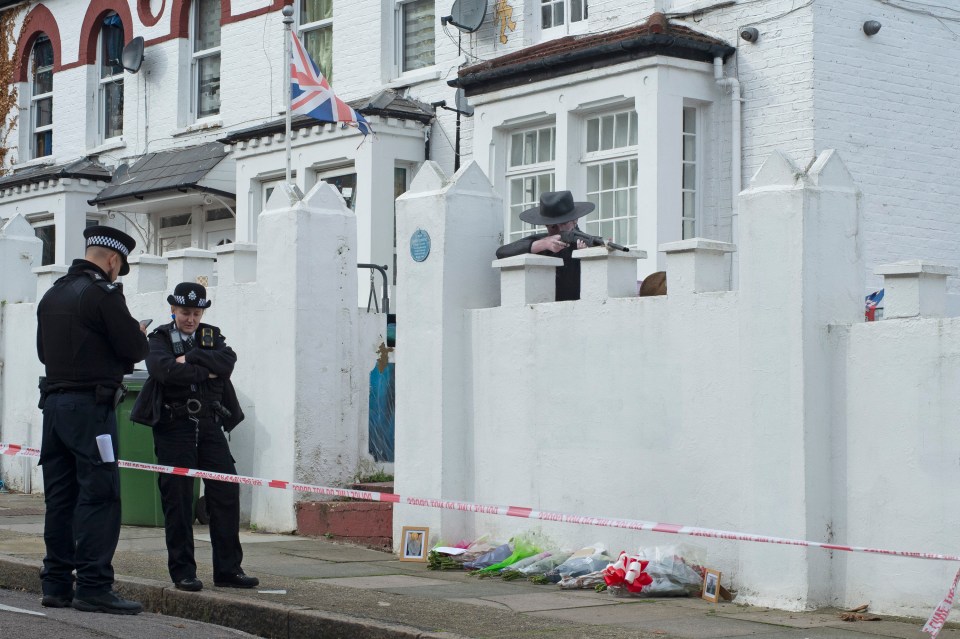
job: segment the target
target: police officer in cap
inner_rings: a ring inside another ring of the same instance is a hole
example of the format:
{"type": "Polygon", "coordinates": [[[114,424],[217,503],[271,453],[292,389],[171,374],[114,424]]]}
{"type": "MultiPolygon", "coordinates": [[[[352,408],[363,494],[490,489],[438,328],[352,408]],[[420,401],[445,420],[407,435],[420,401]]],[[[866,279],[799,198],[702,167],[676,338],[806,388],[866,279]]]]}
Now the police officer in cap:
{"type": "MultiPolygon", "coordinates": [[[[230,379],[237,357],[218,328],[201,322],[204,310],[212,306],[204,287],[195,283],[185,282],[177,285],[167,300],[170,305],[173,321],[154,330],[149,337],[150,353],[147,358],[148,384],[156,384],[162,403],[158,421],[153,427],[156,454],[160,464],[236,475],[236,470],[225,435],[242,420],[243,416],[230,379]]],[[[259,584],[259,579],[245,575],[241,567],[243,555],[239,537],[239,484],[205,479],[205,499],[208,511],[213,560],[214,584],[219,587],[252,588],[259,584]]],[[[169,573],[177,589],[198,592],[204,585],[197,578],[192,524],[194,519],[194,478],[161,473],[158,478],[164,514],[169,573]]]]}
{"type": "Polygon", "coordinates": [[[46,509],[44,534],[46,552],[41,573],[43,606],[59,608],[71,606],[81,611],[136,615],[143,609],[140,603],[122,598],[112,591],[114,576],[112,560],[119,538],[121,519],[118,464],[102,460],[96,437],[109,434],[115,460],[117,456],[117,426],[114,408],[122,397],[122,378],[149,352],[144,329],[129,313],[120,284],[114,283],[117,277],[129,272],[127,257],[136,245],[132,237],[112,227],[95,226],[85,229],[86,248],[84,259],[74,260],[66,275],[58,279],[38,304],[37,351],[47,373],[41,387],[43,426],[40,462],[43,473],[46,509]],[[72,574],[76,570],[76,591],[72,574]]]}

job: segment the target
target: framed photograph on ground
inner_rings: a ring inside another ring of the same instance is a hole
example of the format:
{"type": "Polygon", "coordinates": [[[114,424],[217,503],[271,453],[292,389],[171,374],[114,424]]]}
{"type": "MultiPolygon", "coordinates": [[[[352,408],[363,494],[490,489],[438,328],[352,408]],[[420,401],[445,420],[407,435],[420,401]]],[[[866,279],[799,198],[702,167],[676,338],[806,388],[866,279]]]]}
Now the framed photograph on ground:
{"type": "Polygon", "coordinates": [[[715,603],[718,602],[720,595],[720,584],[721,572],[710,569],[705,569],[702,591],[702,599],[715,603]]]}
{"type": "Polygon", "coordinates": [[[429,536],[429,528],[425,527],[405,526],[402,529],[400,561],[414,561],[425,562],[427,559],[427,547],[429,536]]]}

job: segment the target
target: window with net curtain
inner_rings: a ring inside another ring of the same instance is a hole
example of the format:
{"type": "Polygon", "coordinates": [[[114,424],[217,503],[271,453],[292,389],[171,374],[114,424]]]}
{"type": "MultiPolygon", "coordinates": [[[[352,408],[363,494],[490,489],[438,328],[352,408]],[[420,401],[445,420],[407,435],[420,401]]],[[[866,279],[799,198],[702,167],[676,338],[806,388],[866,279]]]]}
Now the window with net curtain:
{"type": "Polygon", "coordinates": [[[53,132],[52,111],[53,85],[53,68],[54,64],[52,44],[46,35],[42,35],[37,39],[33,49],[32,58],[31,108],[32,114],[31,122],[33,127],[31,143],[32,157],[37,158],[52,155],[52,136],[53,132]]]}
{"type": "Polygon", "coordinates": [[[124,42],[124,28],[119,16],[114,12],[110,12],[104,18],[101,26],[99,66],[100,72],[100,102],[102,118],[102,138],[107,139],[121,136],[123,132],[123,104],[124,100],[123,77],[124,70],[120,60],[124,42]]]}
{"type": "Polygon", "coordinates": [[[401,73],[431,66],[435,63],[435,3],[431,0],[414,0],[400,3],[399,8],[398,33],[398,55],[401,73]]]}
{"type": "Polygon", "coordinates": [[[193,55],[193,69],[194,77],[196,118],[202,118],[218,114],[220,109],[220,71],[221,13],[220,0],[196,0],[194,7],[193,55]]]}
{"type": "Polygon", "coordinates": [[[300,0],[299,29],[300,38],[306,50],[310,56],[319,67],[321,72],[328,81],[332,83],[333,67],[332,49],[333,41],[333,0],[300,0]]]}

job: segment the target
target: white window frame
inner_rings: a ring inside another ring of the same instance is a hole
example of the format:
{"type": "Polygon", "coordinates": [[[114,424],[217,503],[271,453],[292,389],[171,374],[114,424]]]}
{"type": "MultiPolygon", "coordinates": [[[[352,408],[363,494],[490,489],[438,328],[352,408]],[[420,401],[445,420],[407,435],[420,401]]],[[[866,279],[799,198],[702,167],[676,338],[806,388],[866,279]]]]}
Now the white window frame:
{"type": "Polygon", "coordinates": [[[700,236],[701,215],[700,215],[702,191],[700,187],[702,147],[701,140],[701,110],[693,106],[684,106],[682,118],[682,134],[683,141],[681,159],[681,239],[689,239],[700,236]],[[693,126],[693,131],[687,131],[688,115],[693,126]],[[692,150],[692,159],[688,154],[692,150]]]}
{"type": "Polygon", "coordinates": [[[535,10],[537,14],[537,22],[540,26],[542,39],[546,40],[576,34],[581,34],[587,32],[589,27],[589,12],[588,8],[589,0],[536,0],[535,10]],[[553,16],[560,12],[563,22],[549,26],[544,26],[543,10],[546,5],[551,6],[553,16]],[[582,18],[574,22],[570,20],[574,8],[579,8],[582,18]]]}
{"type": "Polygon", "coordinates": [[[52,156],[53,114],[52,108],[53,104],[53,83],[55,60],[51,62],[49,68],[45,67],[42,69],[51,73],[50,92],[35,94],[37,70],[35,60],[36,47],[44,41],[52,48],[52,43],[47,35],[43,35],[35,41],[30,56],[30,67],[31,71],[28,81],[30,96],[30,108],[29,117],[30,121],[29,132],[29,147],[30,159],[36,159],[42,157],[52,156]],[[49,125],[37,126],[37,118],[39,111],[38,102],[50,99],[51,121],[49,125]],[[50,132],[51,141],[49,152],[39,156],[36,141],[38,135],[50,132]]]}
{"type": "Polygon", "coordinates": [[[190,10],[189,33],[189,43],[191,59],[191,89],[190,112],[195,120],[218,117],[220,113],[221,101],[218,96],[216,112],[200,115],[201,82],[200,71],[202,61],[215,58],[220,59],[222,66],[221,49],[220,45],[197,51],[198,32],[200,13],[199,7],[202,0],[193,0],[190,10]]]}
{"type": "Polygon", "coordinates": [[[406,46],[405,29],[406,7],[420,0],[395,0],[394,19],[394,76],[398,77],[406,74],[422,72],[426,69],[431,69],[436,66],[436,43],[435,22],[437,18],[436,4],[434,2],[434,15],[431,25],[434,29],[432,46],[433,60],[430,64],[409,69],[404,67],[404,55],[406,46]]]}
{"type": "Polygon", "coordinates": [[[638,182],[639,160],[638,129],[639,119],[635,108],[629,108],[590,114],[583,118],[583,139],[581,161],[587,200],[597,205],[594,211],[580,220],[579,225],[584,232],[609,239],[629,247],[636,247],[638,243],[638,182]],[[626,117],[627,129],[625,143],[621,144],[617,142],[616,122],[626,117]],[[589,149],[589,129],[595,121],[597,126],[598,149],[589,149]],[[607,126],[613,126],[610,136],[611,144],[609,148],[603,148],[604,131],[607,126]],[[603,181],[604,167],[608,167],[613,176],[613,183],[607,188],[603,181]],[[621,197],[626,198],[625,211],[610,212],[611,207],[616,208],[621,197]],[[626,220],[627,230],[621,234],[616,232],[618,222],[626,220]],[[625,173],[627,182],[625,187],[617,185],[617,177],[625,173]],[[595,168],[597,172],[595,185],[591,183],[590,174],[595,168]]]}
{"type": "MultiPolygon", "coordinates": [[[[329,37],[333,38],[334,13],[335,7],[334,0],[332,0],[331,13],[331,17],[304,23],[301,22],[302,16],[302,0],[297,0],[295,13],[297,24],[297,33],[306,48],[305,38],[305,34],[314,31],[325,29],[329,29],[331,33],[329,37]]],[[[330,84],[332,82],[333,70],[333,59],[331,54],[330,70],[321,68],[321,72],[330,84]]],[[[320,61],[314,60],[319,67],[320,61]]]]}
{"type": "Polygon", "coordinates": [[[505,243],[510,243],[538,230],[538,226],[525,223],[517,217],[521,211],[538,205],[540,196],[543,192],[556,190],[556,180],[557,164],[556,158],[557,140],[557,125],[553,122],[546,122],[538,125],[510,131],[506,133],[505,183],[506,195],[505,243]],[[521,158],[521,162],[515,165],[511,164],[515,144],[518,139],[522,141],[524,148],[520,155],[524,157],[530,135],[535,135],[537,148],[535,152],[536,159],[528,163],[521,158]],[[546,131],[551,132],[549,159],[540,160],[540,146],[546,131]],[[523,195],[519,201],[514,199],[514,182],[521,179],[523,195]],[[544,179],[547,185],[540,184],[544,179]]]}
{"type": "Polygon", "coordinates": [[[118,71],[111,75],[104,76],[106,57],[103,40],[104,28],[103,22],[107,16],[99,22],[99,28],[97,48],[97,71],[98,93],[97,115],[98,125],[97,129],[100,142],[123,139],[123,120],[121,116],[119,134],[107,137],[106,93],[108,85],[119,85],[121,101],[121,105],[124,100],[124,68],[117,64],[118,71]]]}
{"type": "Polygon", "coordinates": [[[182,248],[189,248],[193,246],[193,239],[195,210],[191,208],[185,212],[183,211],[174,211],[159,213],[156,218],[156,255],[161,256],[169,251],[178,250],[182,248]],[[188,220],[186,224],[174,226],[162,227],[162,220],[166,218],[176,217],[179,216],[187,216],[188,220]],[[181,246],[165,247],[164,243],[170,240],[181,239],[184,237],[188,238],[186,246],[181,246]]]}

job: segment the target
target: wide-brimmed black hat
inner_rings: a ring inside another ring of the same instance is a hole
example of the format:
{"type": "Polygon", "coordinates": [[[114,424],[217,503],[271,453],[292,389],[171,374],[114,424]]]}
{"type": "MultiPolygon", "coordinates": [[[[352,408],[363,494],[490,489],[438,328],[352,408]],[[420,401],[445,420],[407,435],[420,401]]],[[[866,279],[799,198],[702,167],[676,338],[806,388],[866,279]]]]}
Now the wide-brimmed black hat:
{"type": "Polygon", "coordinates": [[[592,212],[596,206],[589,202],[574,202],[571,191],[556,191],[541,193],[539,206],[525,210],[519,214],[520,219],[528,223],[542,225],[559,224],[577,219],[592,212]]]}
{"type": "Polygon", "coordinates": [[[132,237],[116,228],[98,225],[85,228],[83,235],[86,241],[86,247],[100,246],[114,250],[122,256],[122,265],[118,275],[126,275],[129,271],[128,256],[134,250],[136,243],[132,237]]]}
{"type": "Polygon", "coordinates": [[[205,287],[199,284],[191,282],[183,282],[176,285],[173,294],[168,296],[167,300],[169,304],[174,306],[198,308],[205,309],[211,306],[213,302],[206,298],[206,292],[205,287]]]}

